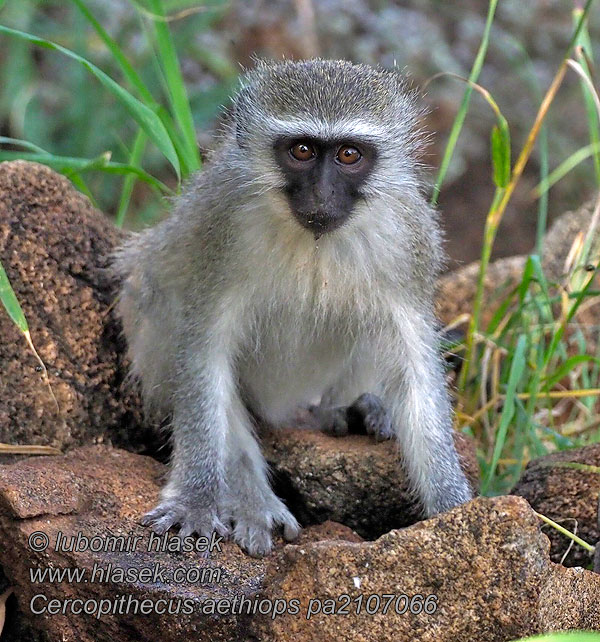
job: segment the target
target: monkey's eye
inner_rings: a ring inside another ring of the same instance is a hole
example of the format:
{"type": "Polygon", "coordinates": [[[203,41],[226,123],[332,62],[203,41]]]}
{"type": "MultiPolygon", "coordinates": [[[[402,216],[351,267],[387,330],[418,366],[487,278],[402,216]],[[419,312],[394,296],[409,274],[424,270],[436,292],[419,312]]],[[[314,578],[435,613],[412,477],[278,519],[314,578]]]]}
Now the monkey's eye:
{"type": "Polygon", "coordinates": [[[296,160],[303,161],[309,161],[316,155],[314,147],[310,144],[306,142],[299,142],[294,145],[289,149],[290,153],[296,160]]]}
{"type": "Polygon", "coordinates": [[[336,157],[337,161],[343,164],[351,165],[356,163],[363,157],[359,150],[352,146],[344,145],[338,151],[336,157]]]}

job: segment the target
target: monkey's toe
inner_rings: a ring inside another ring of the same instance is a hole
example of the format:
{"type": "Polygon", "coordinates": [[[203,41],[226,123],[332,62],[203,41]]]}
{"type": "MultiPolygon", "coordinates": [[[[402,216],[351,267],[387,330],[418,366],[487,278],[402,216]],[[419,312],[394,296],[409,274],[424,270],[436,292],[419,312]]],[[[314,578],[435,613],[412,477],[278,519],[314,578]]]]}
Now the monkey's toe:
{"type": "Polygon", "coordinates": [[[245,551],[252,557],[262,557],[268,554],[272,549],[272,540],[270,528],[240,519],[236,524],[233,535],[234,541],[245,551]]]}
{"type": "Polygon", "coordinates": [[[352,426],[361,425],[363,429],[368,435],[373,435],[376,441],[383,441],[391,439],[395,436],[392,423],[391,418],[380,398],[373,394],[369,393],[360,395],[347,410],[348,421],[352,426]]]}
{"type": "Polygon", "coordinates": [[[209,508],[191,507],[179,502],[171,500],[161,503],[141,518],[141,524],[150,527],[156,534],[161,535],[165,533],[174,526],[179,526],[179,537],[185,537],[194,534],[201,536],[210,537],[215,531],[219,536],[227,537],[230,533],[230,529],[222,523],[215,510],[209,508]]]}
{"type": "Polygon", "coordinates": [[[293,541],[297,539],[301,531],[300,525],[296,519],[291,513],[290,511],[285,508],[280,513],[275,515],[274,519],[276,524],[283,526],[283,536],[286,541],[293,541]]]}

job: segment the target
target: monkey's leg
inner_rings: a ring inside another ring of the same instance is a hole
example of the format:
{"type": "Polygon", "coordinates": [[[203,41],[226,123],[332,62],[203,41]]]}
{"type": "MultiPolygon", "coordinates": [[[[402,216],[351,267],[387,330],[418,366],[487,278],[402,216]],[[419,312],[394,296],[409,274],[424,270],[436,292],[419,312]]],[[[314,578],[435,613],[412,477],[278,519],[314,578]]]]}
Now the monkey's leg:
{"type": "Polygon", "coordinates": [[[227,536],[228,530],[220,517],[220,502],[225,483],[224,474],[227,425],[226,409],[223,403],[216,400],[226,398],[230,383],[229,368],[222,357],[203,355],[202,359],[194,351],[181,369],[173,412],[173,449],[169,479],[162,491],[160,504],[144,517],[142,523],[151,526],[155,532],[162,534],[175,525],[180,525],[180,536],[187,536],[195,533],[209,537],[214,531],[227,536]]]}
{"type": "Polygon", "coordinates": [[[472,498],[472,492],[460,465],[453,438],[451,408],[446,388],[443,366],[437,347],[437,336],[429,319],[414,311],[408,311],[397,325],[397,331],[400,335],[400,351],[394,355],[388,350],[382,359],[387,373],[383,398],[384,403],[389,410],[403,457],[403,463],[413,488],[423,503],[425,514],[429,516],[447,510],[472,498]]]}
{"type": "Polygon", "coordinates": [[[276,526],[282,526],[284,538],[289,541],[296,539],[300,531],[298,523],[291,513],[271,489],[267,475],[267,465],[252,431],[252,424],[247,411],[240,399],[236,398],[230,409],[228,416],[230,430],[228,434],[227,488],[224,501],[224,511],[228,518],[234,522],[233,539],[252,556],[261,556],[267,554],[272,548],[271,530],[276,526]]]}

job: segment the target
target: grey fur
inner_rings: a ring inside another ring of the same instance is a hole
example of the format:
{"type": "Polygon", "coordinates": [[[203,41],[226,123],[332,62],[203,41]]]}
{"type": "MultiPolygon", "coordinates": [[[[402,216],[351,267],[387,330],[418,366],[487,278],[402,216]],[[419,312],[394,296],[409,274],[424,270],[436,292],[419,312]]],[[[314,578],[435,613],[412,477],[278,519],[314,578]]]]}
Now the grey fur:
{"type": "Polygon", "coordinates": [[[234,104],[233,118],[212,161],[190,182],[169,219],[131,239],[116,256],[116,268],[124,281],[119,303],[135,376],[140,380],[148,415],[172,416],[174,447],[170,476],[159,505],[144,520],[160,532],[178,523],[183,534],[233,531],[233,538],[253,556],[270,551],[272,527],[282,525],[288,540],[298,536],[298,523],[269,487],[266,466],[255,437],[247,407],[264,420],[276,425],[286,421],[298,406],[319,402],[324,408],[349,405],[366,391],[379,396],[393,421],[407,472],[428,516],[468,500],[472,496],[453,445],[450,408],[434,326],[433,305],[434,284],[442,261],[441,238],[436,215],[422,195],[417,155],[424,136],[416,130],[420,113],[416,98],[400,73],[337,61],[314,61],[262,64],[245,76],[234,104]],[[357,130],[378,148],[377,166],[364,187],[365,199],[343,226],[317,240],[293,219],[281,190],[283,178],[273,158],[273,139],[283,131],[300,135],[350,135],[357,130]]]}

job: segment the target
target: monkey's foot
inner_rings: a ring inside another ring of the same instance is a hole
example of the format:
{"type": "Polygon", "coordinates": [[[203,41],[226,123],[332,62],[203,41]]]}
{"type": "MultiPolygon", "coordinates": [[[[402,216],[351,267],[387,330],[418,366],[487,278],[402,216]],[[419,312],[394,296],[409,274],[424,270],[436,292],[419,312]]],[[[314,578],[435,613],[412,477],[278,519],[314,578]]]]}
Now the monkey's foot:
{"type": "Polygon", "coordinates": [[[210,537],[214,531],[219,535],[226,537],[230,534],[230,530],[223,524],[218,515],[216,509],[197,506],[175,499],[168,499],[163,501],[156,507],[145,515],[141,521],[142,525],[151,527],[154,532],[161,535],[168,531],[172,526],[180,525],[179,536],[185,537],[195,533],[201,536],[210,537]]]}
{"type": "Polygon", "coordinates": [[[322,431],[333,436],[339,437],[347,435],[350,431],[347,415],[347,408],[342,406],[329,408],[320,406],[313,406],[309,408],[310,413],[316,418],[322,431]]]}
{"type": "Polygon", "coordinates": [[[347,410],[348,422],[352,425],[356,423],[361,424],[367,434],[374,436],[377,442],[391,439],[395,436],[392,423],[391,418],[380,398],[370,393],[366,393],[359,396],[347,410]]]}
{"type": "Polygon", "coordinates": [[[294,541],[298,536],[301,529],[296,519],[280,500],[273,494],[271,498],[267,499],[261,507],[252,502],[242,506],[241,502],[236,502],[236,506],[232,508],[232,520],[235,524],[233,531],[233,540],[252,557],[261,557],[269,553],[273,547],[271,534],[274,527],[281,526],[283,531],[283,535],[286,541],[294,541]]]}
{"type": "Polygon", "coordinates": [[[320,423],[323,432],[335,436],[344,436],[350,433],[366,434],[373,435],[377,442],[394,438],[394,433],[391,419],[381,400],[375,394],[365,393],[360,396],[348,407],[323,408],[319,406],[314,406],[310,410],[320,423]]]}

